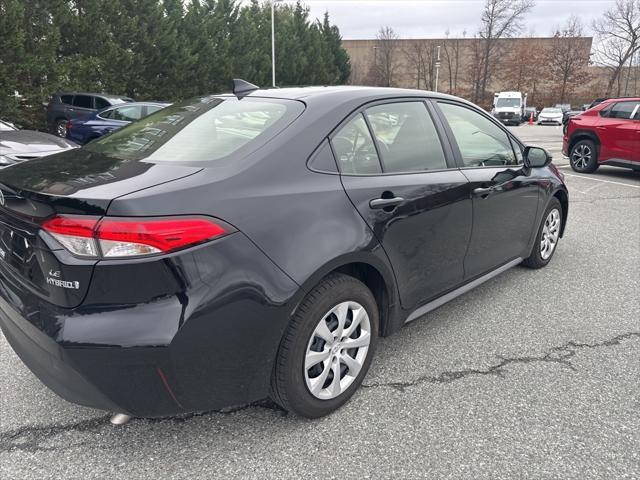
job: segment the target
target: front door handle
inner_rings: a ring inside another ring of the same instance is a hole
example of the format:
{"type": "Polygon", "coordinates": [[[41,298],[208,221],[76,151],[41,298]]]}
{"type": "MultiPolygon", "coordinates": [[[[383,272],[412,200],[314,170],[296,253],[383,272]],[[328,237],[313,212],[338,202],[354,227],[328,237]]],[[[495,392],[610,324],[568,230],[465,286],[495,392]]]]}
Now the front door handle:
{"type": "Polygon", "coordinates": [[[490,187],[486,188],[477,188],[473,190],[473,195],[485,198],[490,195],[494,193],[499,190],[495,187],[490,187]]]}
{"type": "Polygon", "coordinates": [[[370,208],[375,209],[388,209],[396,206],[404,202],[404,198],[400,197],[394,197],[392,198],[379,198],[371,200],[369,203],[370,208]]]}

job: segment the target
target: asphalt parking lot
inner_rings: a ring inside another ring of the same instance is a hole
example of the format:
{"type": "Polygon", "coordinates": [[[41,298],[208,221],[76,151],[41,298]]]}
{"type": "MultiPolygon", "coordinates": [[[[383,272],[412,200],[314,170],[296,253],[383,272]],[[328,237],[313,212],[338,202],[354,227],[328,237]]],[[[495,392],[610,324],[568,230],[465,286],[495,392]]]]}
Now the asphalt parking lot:
{"type": "Polygon", "coordinates": [[[550,148],[570,188],[570,215],[566,233],[550,266],[537,272],[518,266],[404,328],[393,337],[382,339],[365,385],[345,407],[328,417],[313,422],[285,414],[268,402],[226,411],[162,420],[134,419],[126,426],[112,427],[107,413],[70,405],[49,391],[25,368],[0,334],[0,475],[3,479],[90,478],[481,478],[617,478],[640,478],[640,228],[640,173],[603,167],[594,175],[575,175],[560,154],[561,128],[524,125],[513,129],[524,141],[550,148]]]}

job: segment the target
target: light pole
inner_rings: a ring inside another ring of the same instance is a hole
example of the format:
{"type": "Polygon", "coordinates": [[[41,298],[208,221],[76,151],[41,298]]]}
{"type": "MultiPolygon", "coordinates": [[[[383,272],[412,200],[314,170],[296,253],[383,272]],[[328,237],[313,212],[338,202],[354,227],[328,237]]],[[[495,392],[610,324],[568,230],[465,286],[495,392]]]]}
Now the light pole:
{"type": "Polygon", "coordinates": [[[276,87],[276,82],[275,61],[275,21],[274,17],[275,13],[275,3],[283,0],[271,0],[271,38],[272,60],[272,87],[276,87]]]}
{"type": "Polygon", "coordinates": [[[373,86],[378,86],[378,76],[379,78],[377,63],[377,51],[378,47],[377,46],[373,46],[374,54],[374,81],[375,85],[373,86]]]}
{"type": "Polygon", "coordinates": [[[435,92],[439,92],[438,91],[439,73],[441,64],[440,57],[441,46],[439,44],[437,47],[437,56],[435,65],[436,69],[435,86],[435,92]]]}

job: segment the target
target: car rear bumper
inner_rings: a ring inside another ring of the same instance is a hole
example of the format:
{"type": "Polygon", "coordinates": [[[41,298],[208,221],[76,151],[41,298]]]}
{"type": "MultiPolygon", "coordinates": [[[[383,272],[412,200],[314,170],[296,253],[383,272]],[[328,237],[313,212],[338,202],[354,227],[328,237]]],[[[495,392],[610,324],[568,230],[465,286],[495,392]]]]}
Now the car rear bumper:
{"type": "Polygon", "coordinates": [[[549,124],[560,125],[562,124],[562,120],[546,119],[539,119],[538,122],[540,124],[549,124]]]}
{"type": "Polygon", "coordinates": [[[72,130],[67,130],[67,133],[66,138],[80,145],[84,145],[87,141],[87,135],[82,132],[77,130],[71,129],[72,130]]]}
{"type": "Polygon", "coordinates": [[[53,340],[17,313],[4,299],[0,298],[0,327],[8,342],[23,362],[44,384],[63,398],[71,402],[110,411],[123,411],[122,407],[116,405],[75,369],[71,360],[66,354],[64,349],[53,340]]]}
{"type": "MultiPolygon", "coordinates": [[[[256,401],[268,395],[271,371],[282,335],[292,312],[303,292],[240,232],[222,239],[161,260],[161,264],[180,276],[185,288],[174,295],[157,297],[149,284],[144,289],[152,293],[148,301],[135,304],[126,301],[124,292],[136,290],[140,275],[154,263],[139,262],[123,276],[116,278],[122,289],[120,294],[108,282],[114,275],[113,264],[103,272],[96,266],[93,282],[122,298],[123,304],[90,305],[91,290],[82,306],[70,309],[48,304],[15,284],[7,271],[0,269],[0,326],[9,343],[23,361],[42,382],[61,397],[71,402],[99,409],[142,417],[158,417],[187,412],[211,410],[256,401]]],[[[155,274],[162,285],[169,283],[156,266],[155,274]]]]}

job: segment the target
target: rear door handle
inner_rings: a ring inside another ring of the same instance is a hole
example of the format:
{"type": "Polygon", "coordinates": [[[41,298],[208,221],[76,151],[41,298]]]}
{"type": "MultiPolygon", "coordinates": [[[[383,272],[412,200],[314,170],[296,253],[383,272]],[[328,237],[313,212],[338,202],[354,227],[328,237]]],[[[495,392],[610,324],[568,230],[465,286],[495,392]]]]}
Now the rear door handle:
{"type": "Polygon", "coordinates": [[[392,198],[382,198],[372,199],[369,203],[370,208],[375,209],[383,209],[396,206],[404,202],[404,198],[400,197],[394,197],[392,198]]]}

